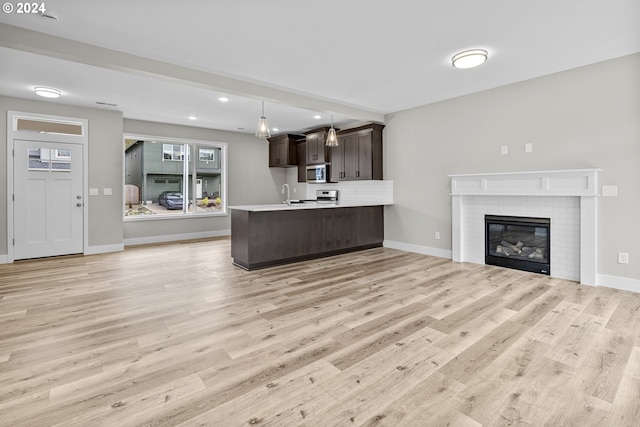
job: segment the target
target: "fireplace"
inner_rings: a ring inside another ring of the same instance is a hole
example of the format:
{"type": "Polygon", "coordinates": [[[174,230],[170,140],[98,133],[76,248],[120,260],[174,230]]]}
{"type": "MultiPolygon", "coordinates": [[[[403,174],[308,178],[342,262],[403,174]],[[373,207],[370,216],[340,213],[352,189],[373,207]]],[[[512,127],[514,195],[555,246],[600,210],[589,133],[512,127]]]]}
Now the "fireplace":
{"type": "Polygon", "coordinates": [[[550,218],[539,218],[508,216],[485,215],[485,264],[505,267],[548,275],[550,275],[550,218]]]}

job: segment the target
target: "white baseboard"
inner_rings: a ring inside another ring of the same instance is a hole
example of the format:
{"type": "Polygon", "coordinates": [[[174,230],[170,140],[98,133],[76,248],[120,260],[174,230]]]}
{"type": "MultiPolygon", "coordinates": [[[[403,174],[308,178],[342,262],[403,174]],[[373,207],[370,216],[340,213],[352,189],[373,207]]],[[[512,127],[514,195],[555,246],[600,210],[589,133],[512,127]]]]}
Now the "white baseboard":
{"type": "Polygon", "coordinates": [[[119,252],[124,250],[124,244],[114,244],[110,245],[88,246],[84,253],[86,255],[90,255],[106,253],[115,252],[119,252]]]}
{"type": "Polygon", "coordinates": [[[640,280],[623,277],[599,274],[597,276],[597,286],[601,286],[611,288],[639,293],[640,293],[640,280]]]}
{"type": "Polygon", "coordinates": [[[383,246],[385,247],[411,252],[443,258],[452,259],[452,251],[442,249],[407,243],[387,240],[383,240],[383,246]]]}
{"type": "Polygon", "coordinates": [[[135,238],[124,238],[124,246],[138,245],[145,244],[162,243],[176,241],[197,239],[231,236],[231,230],[216,230],[216,231],[189,233],[166,235],[155,236],[135,238]]]}
{"type": "Polygon", "coordinates": [[[9,263],[8,259],[8,255],[0,255],[0,264],[5,264],[9,263]]]}

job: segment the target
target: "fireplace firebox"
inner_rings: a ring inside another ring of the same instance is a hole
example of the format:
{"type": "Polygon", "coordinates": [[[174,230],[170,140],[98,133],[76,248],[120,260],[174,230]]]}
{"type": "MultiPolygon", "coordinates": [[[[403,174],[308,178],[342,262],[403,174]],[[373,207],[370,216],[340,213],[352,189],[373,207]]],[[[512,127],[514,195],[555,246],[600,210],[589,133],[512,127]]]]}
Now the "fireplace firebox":
{"type": "Polygon", "coordinates": [[[485,215],[485,264],[505,267],[548,275],[550,275],[550,218],[532,218],[505,216],[485,215]]]}

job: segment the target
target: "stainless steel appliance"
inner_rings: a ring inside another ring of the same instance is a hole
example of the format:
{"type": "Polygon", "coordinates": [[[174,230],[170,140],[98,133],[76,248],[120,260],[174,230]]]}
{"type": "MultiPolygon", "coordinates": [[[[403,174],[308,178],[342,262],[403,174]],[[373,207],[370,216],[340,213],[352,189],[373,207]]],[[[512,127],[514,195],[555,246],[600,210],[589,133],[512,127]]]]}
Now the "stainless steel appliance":
{"type": "Polygon", "coordinates": [[[316,199],[317,203],[334,203],[334,204],[338,202],[338,190],[317,190],[316,193],[316,199]]]}
{"type": "Polygon", "coordinates": [[[330,174],[330,165],[324,164],[318,165],[310,165],[306,167],[306,183],[325,183],[329,182],[330,174]]]}

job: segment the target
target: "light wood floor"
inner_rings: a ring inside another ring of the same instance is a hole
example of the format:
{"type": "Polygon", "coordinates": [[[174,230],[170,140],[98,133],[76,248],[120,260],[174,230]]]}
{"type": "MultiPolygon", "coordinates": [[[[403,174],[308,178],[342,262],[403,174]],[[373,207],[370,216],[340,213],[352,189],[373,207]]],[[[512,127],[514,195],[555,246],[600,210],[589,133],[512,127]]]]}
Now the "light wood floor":
{"type": "Polygon", "coordinates": [[[379,426],[636,426],[640,425],[640,294],[581,286],[575,283],[502,268],[452,262],[448,260],[383,248],[247,273],[231,265],[229,239],[220,239],[130,248],[121,253],[20,262],[0,267],[0,426],[254,425],[379,426]]]}

